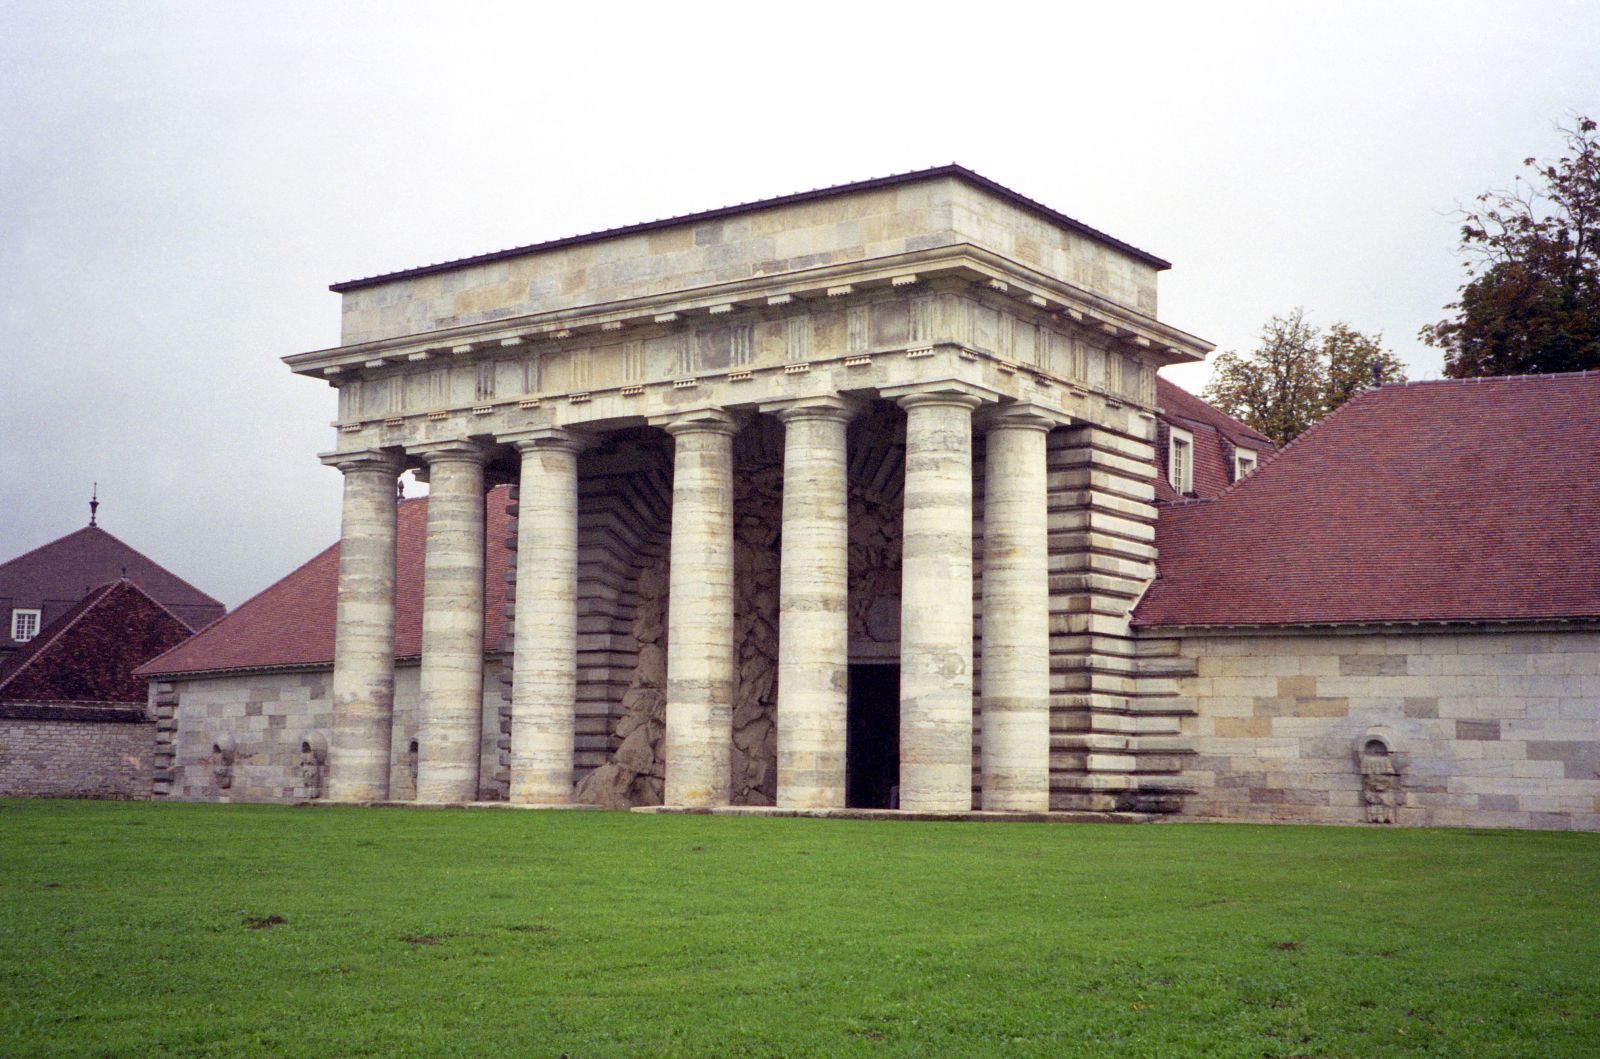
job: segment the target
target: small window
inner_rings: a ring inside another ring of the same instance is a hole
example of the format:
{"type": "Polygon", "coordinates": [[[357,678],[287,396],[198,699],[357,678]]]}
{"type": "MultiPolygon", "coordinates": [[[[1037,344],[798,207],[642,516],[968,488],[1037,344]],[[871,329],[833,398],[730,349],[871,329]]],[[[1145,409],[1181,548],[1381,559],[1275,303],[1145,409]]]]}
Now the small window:
{"type": "Polygon", "coordinates": [[[14,609],[12,613],[11,630],[11,638],[17,642],[27,642],[34,638],[39,630],[41,611],[37,609],[14,609]]]}
{"type": "Polygon", "coordinates": [[[1238,481],[1249,475],[1257,468],[1258,462],[1257,453],[1253,450],[1240,448],[1236,450],[1234,472],[1234,480],[1238,481]]]}
{"type": "Polygon", "coordinates": [[[1168,460],[1168,481],[1179,494],[1186,494],[1193,491],[1193,438],[1189,432],[1173,428],[1170,432],[1168,460]]]}

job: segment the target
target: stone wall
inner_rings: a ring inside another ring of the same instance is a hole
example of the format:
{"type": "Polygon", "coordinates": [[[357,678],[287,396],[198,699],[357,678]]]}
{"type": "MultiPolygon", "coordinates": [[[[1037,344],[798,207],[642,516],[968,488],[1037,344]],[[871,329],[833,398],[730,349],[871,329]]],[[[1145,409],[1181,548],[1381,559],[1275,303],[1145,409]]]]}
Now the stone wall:
{"type": "Polygon", "coordinates": [[[1185,775],[1187,746],[1179,728],[1189,704],[1176,695],[1166,660],[1141,650],[1129,621],[1132,608],[1156,572],[1153,419],[1130,407],[1117,419],[1053,430],[1048,438],[1050,627],[1051,637],[1051,808],[1062,810],[1176,812],[1188,785],[1185,775]]]}
{"type": "Polygon", "coordinates": [[[1465,628],[1445,633],[1363,630],[1346,634],[1191,636],[1173,642],[1176,660],[1186,660],[1191,674],[1177,679],[1181,695],[1192,696],[1197,712],[1183,725],[1197,752],[1183,777],[1195,790],[1185,814],[1220,819],[1360,823],[1391,817],[1401,825],[1600,829],[1600,631],[1493,631],[1465,628]]]}
{"type": "Polygon", "coordinates": [[[156,728],[141,709],[103,710],[9,704],[0,709],[0,796],[140,799],[149,797],[156,728]]]}
{"type": "MultiPolygon", "coordinates": [[[[327,739],[332,721],[328,668],[268,672],[174,680],[170,682],[174,728],[171,745],[172,779],[166,795],[179,800],[262,802],[293,802],[310,797],[303,751],[305,739],[327,739]]],[[[415,777],[409,745],[418,737],[419,668],[414,662],[397,666],[391,751],[390,798],[404,801],[414,796],[415,777]]],[[[491,792],[498,758],[499,660],[485,662],[480,788],[491,792]]]]}

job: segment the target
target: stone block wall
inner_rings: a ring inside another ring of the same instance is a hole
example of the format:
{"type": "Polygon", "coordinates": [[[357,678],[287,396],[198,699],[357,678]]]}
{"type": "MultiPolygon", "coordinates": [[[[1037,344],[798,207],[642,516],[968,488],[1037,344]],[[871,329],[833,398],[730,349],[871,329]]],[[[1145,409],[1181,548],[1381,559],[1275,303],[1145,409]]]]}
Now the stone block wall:
{"type": "Polygon", "coordinates": [[[1449,632],[1399,632],[1368,629],[1344,634],[1188,636],[1174,642],[1174,662],[1186,661],[1191,674],[1178,678],[1179,691],[1192,697],[1198,712],[1183,725],[1197,753],[1186,765],[1185,779],[1195,790],[1184,811],[1191,816],[1237,820],[1367,823],[1374,799],[1356,754],[1368,731],[1391,742],[1400,793],[1393,817],[1399,825],[1600,830],[1600,630],[1494,631],[1464,628],[1449,632]]]}
{"type": "MultiPolygon", "coordinates": [[[[167,796],[180,800],[262,802],[293,802],[307,797],[301,770],[301,737],[320,734],[325,740],[331,732],[330,669],[325,669],[284,671],[172,680],[167,697],[175,697],[171,751],[173,763],[167,796]]],[[[418,737],[419,667],[413,662],[396,667],[395,709],[392,733],[390,791],[394,800],[414,798],[415,781],[409,744],[418,737]]],[[[492,792],[498,759],[500,692],[498,659],[485,662],[480,791],[492,792]]]]}
{"type": "Polygon", "coordinates": [[[135,799],[149,797],[156,728],[141,709],[103,710],[9,704],[0,709],[0,796],[135,799]]]}
{"type": "Polygon", "coordinates": [[[1052,710],[1051,807],[1060,810],[1177,812],[1186,789],[1187,745],[1179,723],[1193,704],[1177,693],[1165,658],[1141,648],[1129,623],[1132,609],[1156,572],[1153,421],[1129,408],[1122,422],[1109,425],[1078,424],[1051,432],[1048,442],[1049,492],[1049,552],[1052,710]]]}

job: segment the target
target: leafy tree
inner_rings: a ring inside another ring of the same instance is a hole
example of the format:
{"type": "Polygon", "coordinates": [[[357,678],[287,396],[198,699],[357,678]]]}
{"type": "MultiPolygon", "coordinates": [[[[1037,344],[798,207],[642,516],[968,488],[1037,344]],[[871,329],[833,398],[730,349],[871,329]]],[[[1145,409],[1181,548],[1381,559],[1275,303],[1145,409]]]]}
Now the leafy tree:
{"type": "Polygon", "coordinates": [[[1327,375],[1323,390],[1323,414],[1328,413],[1360,392],[1375,385],[1406,381],[1403,364],[1394,354],[1381,348],[1382,333],[1369,336],[1342,322],[1335,322],[1321,338],[1321,351],[1327,375]]]}
{"type": "Polygon", "coordinates": [[[1218,356],[1203,397],[1223,411],[1262,432],[1281,447],[1334,408],[1375,383],[1405,381],[1400,360],[1381,347],[1381,335],[1367,335],[1344,323],[1334,323],[1325,334],[1305,320],[1304,310],[1299,308],[1284,316],[1273,316],[1262,329],[1259,347],[1246,355],[1226,351],[1218,356]]]}
{"type": "Polygon", "coordinates": [[[1262,329],[1259,347],[1245,356],[1226,351],[1217,357],[1211,379],[1203,395],[1208,401],[1282,445],[1311,425],[1321,414],[1326,373],[1319,362],[1318,331],[1304,320],[1304,309],[1297,308],[1286,316],[1273,316],[1262,329]]]}
{"type": "Polygon", "coordinates": [[[1529,178],[1518,177],[1515,188],[1480,194],[1477,208],[1464,212],[1461,244],[1469,279],[1459,290],[1459,299],[1446,307],[1457,315],[1421,330],[1422,340],[1445,352],[1445,375],[1456,378],[1494,375],[1546,373],[1600,368],[1600,140],[1595,119],[1580,117],[1565,133],[1567,152],[1556,162],[1523,161],[1532,172],[1529,178]]]}

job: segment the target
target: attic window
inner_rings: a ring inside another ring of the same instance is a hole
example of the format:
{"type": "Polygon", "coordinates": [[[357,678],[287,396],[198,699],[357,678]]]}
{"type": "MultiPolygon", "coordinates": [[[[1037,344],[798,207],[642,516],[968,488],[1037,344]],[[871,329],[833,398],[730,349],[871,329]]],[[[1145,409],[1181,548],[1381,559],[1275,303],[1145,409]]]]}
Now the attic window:
{"type": "Polygon", "coordinates": [[[41,611],[37,609],[13,609],[11,617],[11,638],[17,642],[27,642],[34,638],[39,630],[41,611]]]}
{"type": "Polygon", "coordinates": [[[1168,480],[1174,490],[1181,494],[1193,493],[1193,437],[1188,431],[1172,428],[1170,432],[1168,459],[1168,480]]]}
{"type": "Polygon", "coordinates": [[[1234,474],[1234,480],[1239,481],[1254,471],[1258,465],[1258,456],[1254,450],[1239,448],[1235,451],[1234,474]]]}

